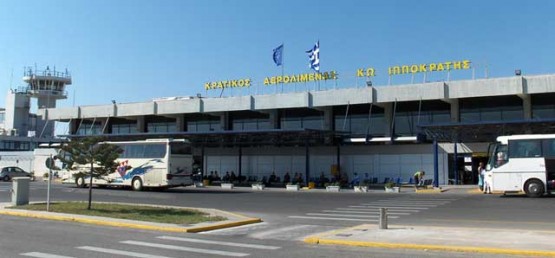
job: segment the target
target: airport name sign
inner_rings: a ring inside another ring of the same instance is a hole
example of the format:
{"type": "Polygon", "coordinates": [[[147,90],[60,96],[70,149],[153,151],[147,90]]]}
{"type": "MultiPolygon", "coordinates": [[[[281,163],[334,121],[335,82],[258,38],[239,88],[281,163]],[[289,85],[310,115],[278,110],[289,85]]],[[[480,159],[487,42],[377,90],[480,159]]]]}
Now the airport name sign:
{"type": "MultiPolygon", "coordinates": [[[[471,68],[471,61],[467,60],[459,60],[455,61],[450,61],[404,65],[388,66],[388,76],[433,72],[438,72],[456,70],[467,70],[471,68]]],[[[320,73],[308,73],[292,75],[288,75],[265,77],[263,82],[265,86],[277,84],[304,83],[314,81],[331,80],[338,80],[338,73],[335,71],[327,71],[320,73]]],[[[205,90],[221,89],[226,88],[247,88],[252,86],[252,81],[249,77],[245,79],[229,80],[210,82],[205,83],[204,86],[205,90]]],[[[361,68],[356,70],[356,77],[372,77],[376,75],[376,70],[371,67],[369,68],[361,68]]]]}

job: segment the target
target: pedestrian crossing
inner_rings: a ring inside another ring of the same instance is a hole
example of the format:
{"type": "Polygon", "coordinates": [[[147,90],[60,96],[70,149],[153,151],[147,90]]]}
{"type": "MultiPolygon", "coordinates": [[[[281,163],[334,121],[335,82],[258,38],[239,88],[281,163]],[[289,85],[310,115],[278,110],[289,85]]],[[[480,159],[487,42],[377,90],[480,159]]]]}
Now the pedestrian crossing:
{"type": "Polygon", "coordinates": [[[115,247],[86,245],[73,247],[71,251],[72,257],[62,253],[41,252],[36,250],[19,254],[22,256],[28,257],[49,258],[64,258],[87,257],[103,257],[116,255],[129,257],[152,258],[193,257],[197,257],[202,254],[208,257],[244,257],[253,255],[258,256],[263,256],[255,253],[258,251],[271,252],[281,249],[281,246],[267,245],[251,243],[235,242],[188,237],[164,236],[158,236],[148,241],[141,241],[132,239],[119,241],[115,247]],[[80,255],[75,256],[76,250],[80,255]]]}
{"type": "Polygon", "coordinates": [[[290,218],[295,219],[312,220],[355,221],[374,223],[379,221],[380,212],[380,208],[387,208],[388,219],[398,219],[402,216],[409,216],[416,213],[425,211],[443,205],[445,205],[457,200],[457,198],[429,198],[425,199],[412,197],[402,197],[400,198],[392,198],[382,199],[366,203],[363,203],[355,205],[350,205],[346,207],[339,207],[332,210],[328,209],[322,210],[318,212],[311,212],[300,215],[287,216],[290,218]]]}

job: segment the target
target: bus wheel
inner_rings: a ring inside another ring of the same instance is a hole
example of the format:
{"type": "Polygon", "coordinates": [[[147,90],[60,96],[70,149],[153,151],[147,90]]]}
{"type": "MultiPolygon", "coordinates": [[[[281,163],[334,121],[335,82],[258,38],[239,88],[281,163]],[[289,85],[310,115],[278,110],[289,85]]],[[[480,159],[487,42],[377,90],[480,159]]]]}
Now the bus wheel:
{"type": "Polygon", "coordinates": [[[143,189],[143,185],[142,180],[138,177],[137,177],[133,179],[132,184],[132,189],[136,191],[141,191],[143,189]]]}
{"type": "Polygon", "coordinates": [[[528,197],[532,197],[534,198],[542,196],[544,192],[544,186],[542,182],[538,180],[532,180],[528,182],[527,182],[525,186],[525,192],[528,197]]]}
{"type": "Polygon", "coordinates": [[[84,188],[85,186],[85,181],[84,181],[85,179],[81,176],[77,178],[76,179],[76,186],[80,188],[84,188]]]}

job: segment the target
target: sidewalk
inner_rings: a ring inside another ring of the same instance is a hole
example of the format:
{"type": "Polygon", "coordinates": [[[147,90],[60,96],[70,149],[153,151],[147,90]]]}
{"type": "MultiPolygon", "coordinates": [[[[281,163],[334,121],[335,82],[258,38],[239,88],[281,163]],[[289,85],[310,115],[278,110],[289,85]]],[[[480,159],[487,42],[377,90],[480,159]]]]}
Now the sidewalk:
{"type": "MultiPolygon", "coordinates": [[[[71,214],[40,211],[34,211],[18,209],[5,208],[12,206],[11,203],[0,203],[0,215],[5,215],[35,218],[62,221],[84,223],[105,226],[120,227],[169,232],[195,233],[244,225],[261,222],[263,221],[259,218],[252,218],[230,212],[214,209],[196,208],[169,206],[157,206],[159,207],[185,209],[192,209],[201,211],[210,214],[210,216],[219,216],[228,218],[224,221],[212,222],[207,222],[190,225],[183,225],[160,223],[110,218],[104,217],[91,216],[71,214]]],[[[140,205],[149,206],[145,204],[140,205]]]]}
{"type": "MultiPolygon", "coordinates": [[[[401,187],[400,193],[435,194],[447,193],[450,194],[482,194],[477,185],[440,185],[439,188],[430,188],[428,189],[420,188],[416,191],[413,186],[408,185],[401,187]]],[[[295,192],[288,190],[284,187],[267,187],[262,190],[256,190],[248,186],[236,186],[232,189],[224,189],[217,185],[209,185],[211,186],[195,187],[200,190],[221,191],[240,191],[263,192],[295,192]]],[[[383,186],[371,186],[366,193],[385,193],[383,186]]],[[[326,188],[319,188],[309,189],[306,187],[302,187],[298,192],[327,192],[326,188]]],[[[341,188],[340,193],[355,193],[354,188],[341,188]]],[[[338,192],[328,192],[332,194],[337,193],[338,192]]],[[[359,194],[366,194],[364,193],[356,193],[359,194]]]]}
{"type": "Polygon", "coordinates": [[[503,255],[517,255],[539,257],[555,257],[555,243],[553,239],[555,231],[533,231],[500,229],[441,227],[391,226],[387,229],[381,231],[377,225],[364,224],[359,226],[324,233],[311,236],[304,239],[306,243],[380,248],[413,249],[437,251],[468,252],[503,255]]]}

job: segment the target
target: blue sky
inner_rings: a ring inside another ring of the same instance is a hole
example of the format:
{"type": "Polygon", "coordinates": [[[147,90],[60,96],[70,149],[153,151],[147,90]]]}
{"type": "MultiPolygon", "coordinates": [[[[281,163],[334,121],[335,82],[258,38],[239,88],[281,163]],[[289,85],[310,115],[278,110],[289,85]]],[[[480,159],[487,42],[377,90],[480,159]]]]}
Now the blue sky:
{"type": "MultiPolygon", "coordinates": [[[[309,73],[307,51],[320,40],[320,58],[322,71],[336,70],[340,75],[336,87],[353,87],[364,84],[363,79],[355,80],[356,68],[374,67],[377,73],[373,85],[387,87],[388,81],[387,68],[394,65],[427,63],[469,59],[475,69],[475,77],[484,77],[486,65],[490,77],[512,76],[515,69],[522,69],[524,75],[554,73],[555,69],[555,17],[555,1],[352,1],[272,1],[176,0],[148,1],[136,0],[58,1],[22,1],[0,0],[0,93],[24,85],[21,79],[24,66],[55,67],[59,70],[70,69],[74,83],[68,87],[68,100],[58,101],[58,106],[109,104],[112,99],[122,103],[147,101],[160,97],[201,95],[220,96],[220,91],[204,91],[204,82],[246,78],[251,78],[255,84],[262,84],[264,77],[281,75],[281,67],[276,67],[272,60],[272,49],[284,42],[284,74],[309,73]]],[[[246,94],[274,93],[275,87],[254,86],[244,91],[224,90],[223,96],[246,94]]],[[[405,75],[392,76],[392,84],[399,84],[424,81],[422,77],[405,75]]],[[[450,79],[471,79],[472,71],[452,71],[450,79]]],[[[446,72],[438,72],[427,76],[428,81],[447,80],[446,72]]],[[[285,85],[285,91],[302,90],[305,85],[285,85]]],[[[4,106],[5,98],[0,96],[0,106],[4,106]]],[[[329,82],[321,87],[331,87],[329,82]]]]}

